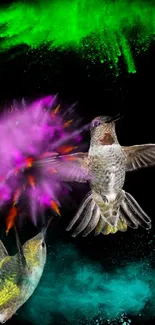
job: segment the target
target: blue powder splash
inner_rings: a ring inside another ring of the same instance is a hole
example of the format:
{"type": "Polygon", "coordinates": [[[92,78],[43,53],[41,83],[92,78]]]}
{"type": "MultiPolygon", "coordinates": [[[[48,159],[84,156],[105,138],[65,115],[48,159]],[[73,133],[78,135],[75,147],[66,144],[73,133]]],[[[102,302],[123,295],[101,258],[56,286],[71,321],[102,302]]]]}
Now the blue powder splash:
{"type": "MultiPolygon", "coordinates": [[[[154,309],[155,303],[155,289],[153,292],[151,288],[155,288],[155,281],[154,272],[148,261],[128,263],[127,265],[121,268],[116,268],[110,272],[104,271],[103,267],[98,263],[82,257],[72,245],[65,245],[60,243],[52,248],[52,253],[48,254],[48,259],[42,279],[35,293],[25,306],[20,313],[20,317],[25,318],[35,324],[41,324],[46,325],[53,324],[56,314],[61,316],[65,320],[71,322],[71,324],[79,324],[80,319],[83,324],[89,324],[94,320],[98,324],[104,324],[104,320],[111,322],[121,317],[121,314],[138,315],[145,311],[146,304],[150,303],[154,309]]],[[[123,318],[121,323],[128,324],[129,322],[123,318]]]]}

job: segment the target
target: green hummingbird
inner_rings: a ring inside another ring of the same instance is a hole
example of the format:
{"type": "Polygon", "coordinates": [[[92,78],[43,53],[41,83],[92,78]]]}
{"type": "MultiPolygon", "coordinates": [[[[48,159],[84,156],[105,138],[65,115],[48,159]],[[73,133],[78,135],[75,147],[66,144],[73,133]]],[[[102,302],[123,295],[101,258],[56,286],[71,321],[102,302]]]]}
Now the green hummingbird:
{"type": "Polygon", "coordinates": [[[16,312],[30,297],[33,293],[37,286],[40,280],[45,266],[47,253],[46,249],[45,236],[47,228],[51,219],[50,219],[46,228],[45,228],[34,237],[29,240],[22,246],[20,242],[16,226],[14,226],[16,237],[16,241],[18,250],[17,254],[13,256],[9,256],[7,251],[1,240],[0,242],[0,323],[4,323],[13,316],[16,312]]]}

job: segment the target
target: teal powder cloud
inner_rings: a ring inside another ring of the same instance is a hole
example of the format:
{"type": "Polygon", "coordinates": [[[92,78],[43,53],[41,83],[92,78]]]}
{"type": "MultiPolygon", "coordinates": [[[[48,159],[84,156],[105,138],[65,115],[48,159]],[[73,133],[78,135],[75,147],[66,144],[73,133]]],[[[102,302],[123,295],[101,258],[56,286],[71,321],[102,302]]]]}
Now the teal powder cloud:
{"type": "Polygon", "coordinates": [[[48,256],[48,261],[41,281],[35,293],[20,313],[20,317],[25,318],[35,324],[41,324],[45,325],[52,324],[55,314],[60,314],[72,324],[79,324],[80,319],[84,319],[87,324],[96,319],[100,322],[108,319],[110,322],[115,320],[123,314],[137,315],[143,311],[145,315],[145,304],[149,303],[152,310],[155,306],[155,290],[151,291],[155,286],[155,273],[147,261],[130,263],[121,268],[116,268],[111,272],[105,272],[103,268],[98,263],[82,257],[73,246],[60,244],[52,248],[52,252],[48,256]]]}

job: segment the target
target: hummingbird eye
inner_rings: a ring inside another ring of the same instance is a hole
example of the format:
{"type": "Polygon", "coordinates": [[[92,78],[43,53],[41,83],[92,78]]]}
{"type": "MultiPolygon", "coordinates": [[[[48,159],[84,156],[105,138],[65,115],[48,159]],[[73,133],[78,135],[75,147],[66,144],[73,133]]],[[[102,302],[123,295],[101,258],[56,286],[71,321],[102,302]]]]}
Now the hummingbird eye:
{"type": "Polygon", "coordinates": [[[41,244],[43,248],[45,247],[45,243],[43,241],[42,244],[41,244]]]}
{"type": "Polygon", "coordinates": [[[93,128],[99,126],[101,123],[102,122],[98,119],[96,119],[92,122],[92,126],[93,128]]]}

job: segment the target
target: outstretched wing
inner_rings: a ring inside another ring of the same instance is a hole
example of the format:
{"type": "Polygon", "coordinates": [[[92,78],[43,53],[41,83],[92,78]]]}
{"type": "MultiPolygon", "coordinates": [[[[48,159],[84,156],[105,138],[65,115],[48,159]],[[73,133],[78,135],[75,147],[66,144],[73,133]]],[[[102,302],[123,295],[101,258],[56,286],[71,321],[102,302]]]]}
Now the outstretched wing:
{"type": "Polygon", "coordinates": [[[126,171],[131,171],[155,165],[155,144],[145,144],[141,145],[137,145],[133,146],[123,147],[122,148],[126,157],[126,171]]]}
{"type": "Polygon", "coordinates": [[[89,166],[89,161],[88,154],[86,153],[74,153],[76,154],[65,155],[61,156],[57,155],[47,158],[41,160],[35,163],[39,166],[45,166],[52,170],[52,169],[56,171],[58,175],[58,176],[62,181],[75,182],[79,182],[83,183],[88,181],[90,179],[89,166]]]}

